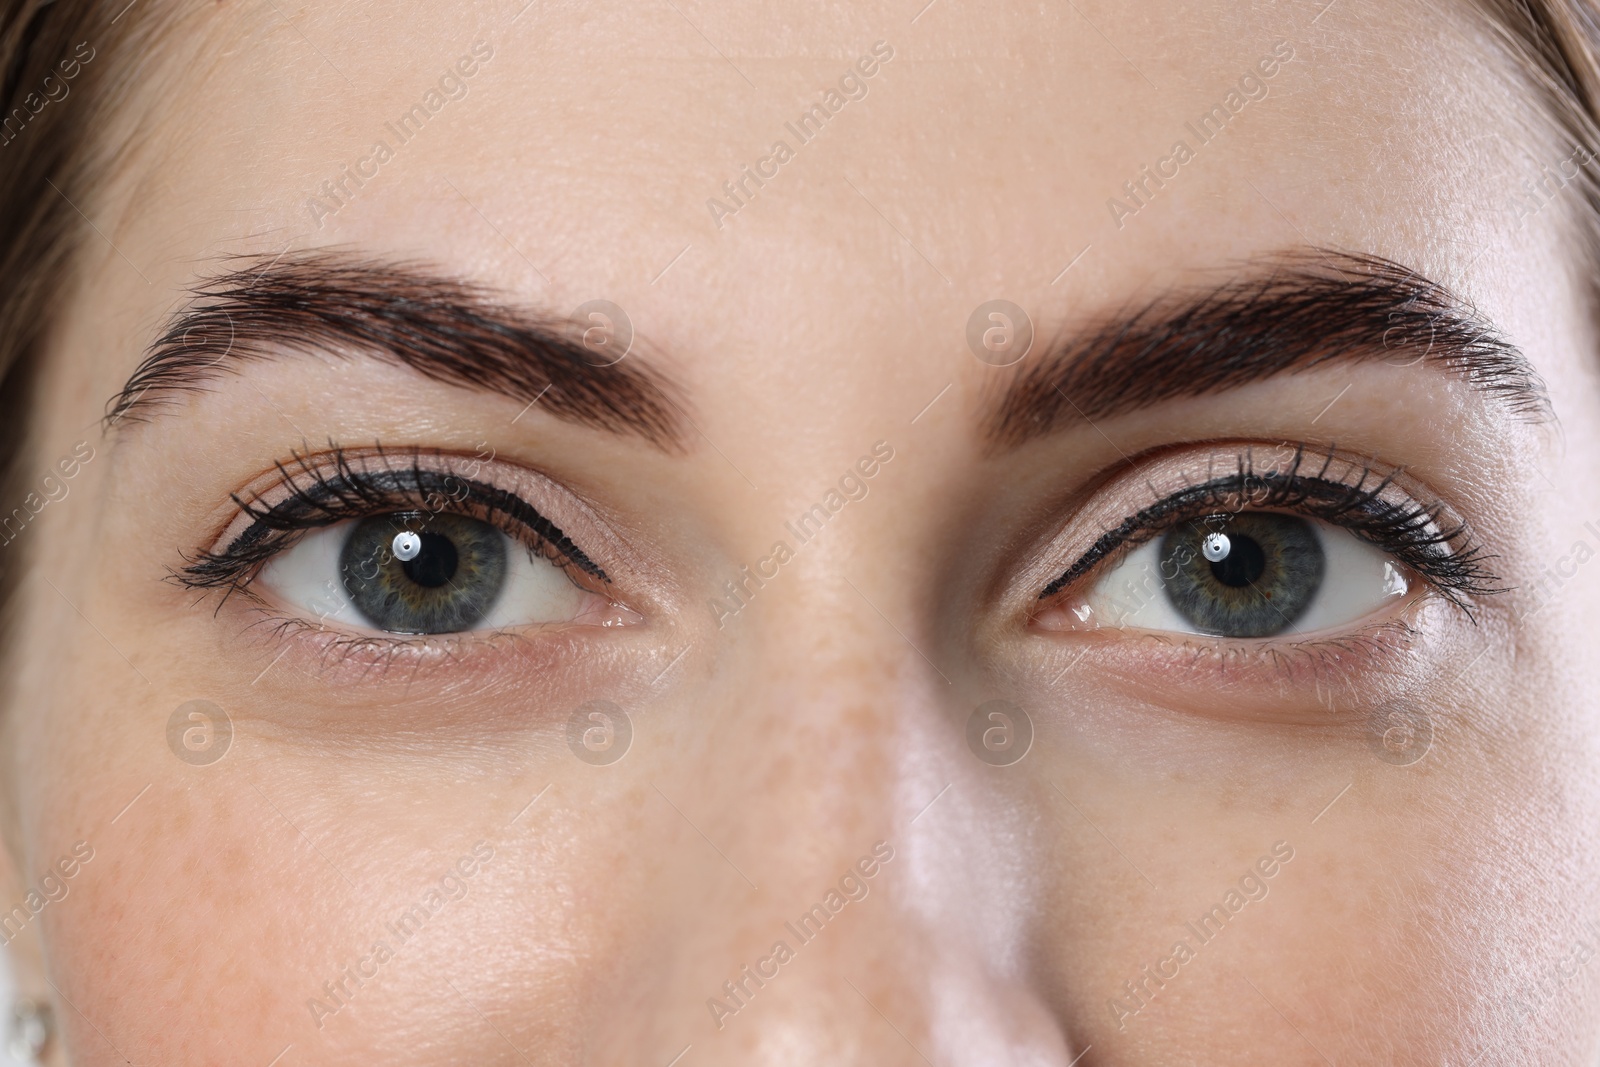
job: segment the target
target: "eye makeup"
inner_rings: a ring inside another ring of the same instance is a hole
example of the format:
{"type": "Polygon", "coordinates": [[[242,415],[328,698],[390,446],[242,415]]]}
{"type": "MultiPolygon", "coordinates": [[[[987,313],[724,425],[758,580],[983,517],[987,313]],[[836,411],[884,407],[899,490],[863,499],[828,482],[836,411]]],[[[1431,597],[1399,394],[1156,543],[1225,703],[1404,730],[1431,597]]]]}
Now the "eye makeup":
{"type": "Polygon", "coordinates": [[[1192,452],[1155,462],[1165,469],[1130,475],[1108,490],[1111,495],[1143,501],[1103,532],[1037,596],[1047,602],[1148,541],[1188,525],[1201,540],[1224,529],[1229,521],[1253,513],[1293,515],[1338,527],[1389,555],[1470,616],[1474,600],[1500,591],[1499,581],[1487,569],[1487,555],[1472,542],[1465,524],[1451,518],[1443,502],[1419,498],[1421,489],[1407,489],[1401,469],[1382,471],[1369,462],[1341,455],[1335,447],[1317,455],[1304,446],[1216,445],[1198,457],[1192,452]],[[1218,466],[1233,468],[1219,475],[1218,466]]]}
{"type": "MultiPolygon", "coordinates": [[[[1337,591],[1352,574],[1378,591],[1378,601],[1415,601],[1409,589],[1433,592],[1470,618],[1476,600],[1501,588],[1462,520],[1401,471],[1327,447],[1216,442],[1168,448],[1137,458],[1131,471],[1108,477],[1087,493],[1055,544],[1086,546],[1062,557],[1052,580],[1039,573],[1029,619],[1041,630],[1144,631],[1181,638],[1194,647],[1244,639],[1249,644],[1309,644],[1305,630],[1328,624],[1314,639],[1354,640],[1372,625],[1374,611],[1350,611],[1351,596],[1329,608],[1315,587],[1337,591]],[[1141,554],[1162,567],[1156,607],[1179,613],[1131,615],[1106,625],[1116,612],[1101,611],[1083,626],[1097,584],[1141,554]]],[[[557,505],[564,489],[531,489],[526,468],[422,448],[349,450],[330,443],[328,450],[276,464],[259,487],[232,495],[238,511],[210,547],[188,558],[172,577],[186,588],[249,596],[272,621],[329,630],[365,645],[449,636],[459,641],[569,623],[621,626],[642,620],[612,596],[611,576],[568,531],[582,531],[586,545],[604,544],[600,523],[568,518],[587,509],[557,505]],[[559,589],[523,582],[516,604],[542,607],[519,613],[494,607],[502,557],[493,538],[499,537],[554,567],[590,597],[573,608],[559,589]],[[324,613],[281,591],[286,558],[344,538],[343,548],[317,549],[313,567],[344,604],[342,611],[324,613]],[[375,564],[350,570],[355,540],[375,564]],[[402,540],[419,556],[397,556],[402,540]]]]}
{"type": "Polygon", "coordinates": [[[380,569],[437,570],[441,551],[452,556],[462,550],[455,542],[477,547],[475,556],[485,556],[488,530],[496,529],[564,572],[579,586],[601,593],[610,585],[607,573],[554,522],[516,492],[480,479],[483,461],[415,448],[396,453],[380,447],[355,453],[332,444],[327,454],[295,454],[290,464],[275,464],[276,480],[251,496],[232,495],[240,513],[213,547],[187,559],[173,577],[187,588],[247,593],[265,567],[312,532],[352,521],[361,533],[372,520],[393,517],[397,532],[383,545],[375,545],[369,573],[345,576],[359,584],[376,580],[380,569]],[[412,535],[431,550],[414,559],[395,559],[393,547],[412,535]]]}

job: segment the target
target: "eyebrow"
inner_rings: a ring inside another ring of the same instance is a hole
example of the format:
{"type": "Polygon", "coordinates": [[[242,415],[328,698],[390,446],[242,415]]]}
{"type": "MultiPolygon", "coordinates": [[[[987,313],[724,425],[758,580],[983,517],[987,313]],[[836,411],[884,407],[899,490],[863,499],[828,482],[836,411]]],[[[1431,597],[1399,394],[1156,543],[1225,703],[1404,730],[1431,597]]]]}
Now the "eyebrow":
{"type": "Polygon", "coordinates": [[[1513,416],[1537,423],[1554,419],[1543,381],[1523,354],[1461,298],[1398,263],[1377,256],[1314,249],[1281,254],[1253,264],[1243,277],[1203,291],[1167,294],[1061,339],[1019,372],[986,416],[985,436],[993,447],[1005,452],[1036,438],[1179,398],[1213,395],[1277,375],[1341,363],[1421,364],[1435,367],[1507,407],[1513,416]]]}
{"type": "Polygon", "coordinates": [[[188,303],[168,318],[137,369],[108,404],[107,422],[150,420],[187,393],[200,391],[228,373],[241,373],[248,364],[283,358],[291,353],[341,356],[353,351],[414,370],[427,379],[534,403],[555,417],[613,433],[641,437],[665,451],[682,450],[678,388],[648,368],[625,360],[609,365],[592,364],[593,351],[581,342],[581,325],[512,306],[502,296],[414,263],[380,261],[341,251],[315,251],[273,260],[237,257],[194,289],[188,303]]]}

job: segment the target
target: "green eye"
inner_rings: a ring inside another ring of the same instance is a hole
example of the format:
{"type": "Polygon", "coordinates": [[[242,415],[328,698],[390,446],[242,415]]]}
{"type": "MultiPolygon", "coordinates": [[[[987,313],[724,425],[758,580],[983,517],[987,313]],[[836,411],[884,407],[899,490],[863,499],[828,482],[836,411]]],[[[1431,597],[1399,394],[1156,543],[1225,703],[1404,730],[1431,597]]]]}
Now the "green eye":
{"type": "Polygon", "coordinates": [[[1289,514],[1242,513],[1217,523],[1191,523],[1169,529],[1161,539],[1161,573],[1166,596],[1174,609],[1198,632],[1237,638],[1269,637],[1285,631],[1300,620],[1321,589],[1328,564],[1319,536],[1309,521],[1289,514]]]}
{"type": "Polygon", "coordinates": [[[352,526],[341,553],[343,584],[356,610],[375,628],[398,633],[438,633],[472,629],[488,614],[501,592],[507,576],[507,536],[486,522],[459,515],[400,512],[363,519],[352,526]]]}

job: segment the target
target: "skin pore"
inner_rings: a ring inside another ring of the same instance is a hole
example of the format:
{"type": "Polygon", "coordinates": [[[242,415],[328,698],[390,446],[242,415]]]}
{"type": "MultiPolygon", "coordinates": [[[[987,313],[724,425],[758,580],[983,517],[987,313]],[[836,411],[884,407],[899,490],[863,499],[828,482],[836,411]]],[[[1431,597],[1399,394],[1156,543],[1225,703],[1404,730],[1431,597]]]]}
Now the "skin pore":
{"type": "Polygon", "coordinates": [[[4,552],[28,552],[7,682],[7,907],[83,841],[94,854],[16,938],[25,986],[54,996],[71,1063],[479,1063],[1580,1064],[1600,1053],[1600,970],[1581,949],[1600,936],[1600,728],[1593,719],[1600,573],[1574,545],[1600,550],[1594,349],[1573,201],[1518,219],[1521,180],[1570,155],[1525,101],[1532,96],[1467,12],[1353,0],[1333,5],[847,5],[834,8],[536,5],[210,5],[175,19],[157,62],[106,138],[128,149],[103,188],[65,191],[92,221],[39,385],[33,466],[45,470],[86,440],[94,457],[4,552]],[[1104,534],[1172,489],[1234,471],[1248,451],[1258,473],[1375,470],[1478,552],[1496,590],[1453,603],[1410,571],[1405,592],[1317,635],[1235,640],[1103,624],[1089,580],[1039,599],[1104,534]],[[354,470],[453,472],[527,500],[595,563],[568,622],[435,637],[384,637],[269,588],[197,588],[174,577],[233,542],[247,503],[338,470],[337,449],[354,470]],[[1055,350],[1148,303],[1165,307],[1296,264],[1339,278],[1348,254],[1377,256],[1432,281],[1531,363],[1549,403],[1518,405],[1434,359],[1430,339],[1366,329],[1354,355],[1199,393],[1126,384],[1149,403],[1067,414],[1024,442],[995,432],[1006,391],[1055,350]],[[235,322],[190,337],[209,380],[105,427],[98,420],[194,293],[227,271],[316,273],[349,261],[465,286],[560,350],[571,309],[600,298],[625,308],[637,341],[610,377],[428,375],[384,343],[235,322]],[[1017,366],[983,363],[966,342],[972,310],[1000,297],[1029,311],[1037,340],[1017,366]],[[658,434],[574,418],[576,381],[659,386],[658,434]],[[1025,709],[1035,736],[1018,763],[976,760],[965,733],[975,708],[999,698],[1025,709]],[[226,710],[233,735],[222,760],[189,763],[168,744],[173,711],[196,699],[226,710]],[[632,739],[616,763],[577,759],[568,721],[593,700],[625,710],[632,739]],[[1432,747],[1412,763],[1383,757],[1370,724],[1389,706],[1427,721],[1432,747]],[[474,70],[380,163],[371,146],[466,57],[474,70]],[[787,127],[866,56],[876,69],[804,144],[787,127]],[[1265,87],[1204,142],[1188,129],[1249,74],[1265,87]],[[804,540],[788,528],[852,473],[865,488],[804,540]],[[787,930],[848,876],[851,899],[807,939],[787,930]],[[1192,155],[1136,202],[1125,188],[1182,141],[1192,155]],[[1233,893],[1220,934],[1189,929],[1233,893]],[[746,164],[772,176],[729,197],[746,164]]]}

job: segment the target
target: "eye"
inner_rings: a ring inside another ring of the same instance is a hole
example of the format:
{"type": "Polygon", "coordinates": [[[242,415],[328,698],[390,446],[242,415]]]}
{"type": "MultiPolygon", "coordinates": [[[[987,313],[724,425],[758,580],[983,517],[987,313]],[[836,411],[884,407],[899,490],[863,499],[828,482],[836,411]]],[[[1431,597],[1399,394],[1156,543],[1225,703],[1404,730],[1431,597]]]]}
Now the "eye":
{"type": "Polygon", "coordinates": [[[508,464],[491,464],[494,480],[479,479],[485,462],[415,449],[400,457],[380,449],[352,454],[336,448],[330,455],[294,457],[293,466],[277,466],[278,481],[250,499],[234,496],[241,512],[216,547],[192,557],[175,578],[187,587],[238,593],[316,620],[395,634],[426,635],[571,623],[614,627],[642,621],[639,615],[612,599],[608,576],[548,515],[555,514],[598,537],[594,519],[550,481],[508,464]],[[532,500],[539,499],[552,511],[536,509],[532,500]]]}
{"type": "Polygon", "coordinates": [[[267,563],[256,581],[290,605],[318,617],[394,633],[433,634],[579,621],[608,607],[605,599],[576,585],[562,570],[488,523],[464,515],[410,511],[374,516],[311,532],[267,563]]]}
{"type": "Polygon", "coordinates": [[[1067,569],[1042,590],[1030,623],[1043,630],[1136,629],[1244,640],[1321,633],[1365,620],[1412,592],[1437,594],[1471,618],[1477,601],[1502,588],[1484,564],[1488,558],[1449,508],[1398,469],[1378,474],[1367,461],[1330,450],[1318,457],[1302,446],[1267,448],[1246,444],[1179,451],[1148,459],[1105,484],[1083,509],[1071,542],[1100,531],[1067,569]]]}
{"type": "Polygon", "coordinates": [[[1404,568],[1387,553],[1334,525],[1290,514],[1271,512],[1244,512],[1179,523],[1134,549],[1104,574],[1070,611],[1080,626],[1115,626],[1243,639],[1316,632],[1348,625],[1374,614],[1412,587],[1404,568]]]}

